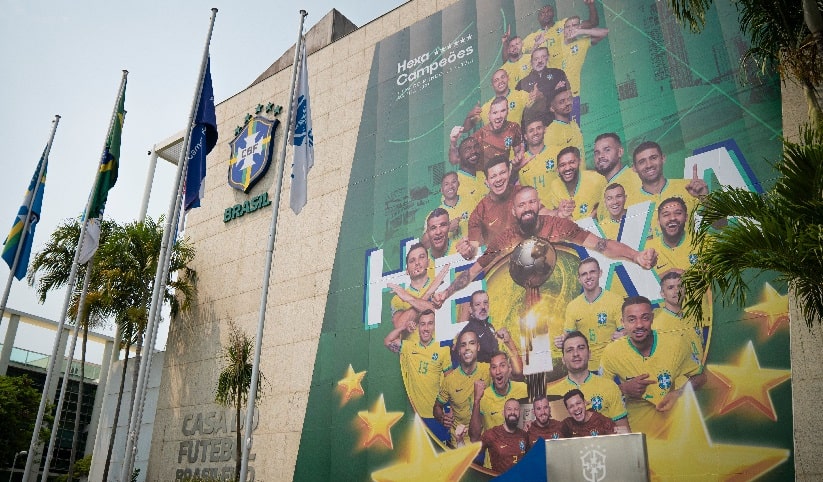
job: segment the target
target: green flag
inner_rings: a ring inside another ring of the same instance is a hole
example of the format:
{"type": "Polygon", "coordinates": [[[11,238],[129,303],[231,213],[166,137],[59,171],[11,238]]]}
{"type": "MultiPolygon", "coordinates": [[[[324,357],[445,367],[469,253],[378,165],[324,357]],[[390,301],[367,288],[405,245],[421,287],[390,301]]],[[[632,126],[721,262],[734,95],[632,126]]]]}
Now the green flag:
{"type": "Polygon", "coordinates": [[[98,176],[98,178],[89,208],[88,215],[89,218],[98,218],[102,217],[106,202],[109,190],[114,186],[117,180],[120,154],[121,138],[125,115],[124,102],[125,104],[125,83],[119,99],[115,118],[106,142],[106,147],[101,159],[98,176]]]}

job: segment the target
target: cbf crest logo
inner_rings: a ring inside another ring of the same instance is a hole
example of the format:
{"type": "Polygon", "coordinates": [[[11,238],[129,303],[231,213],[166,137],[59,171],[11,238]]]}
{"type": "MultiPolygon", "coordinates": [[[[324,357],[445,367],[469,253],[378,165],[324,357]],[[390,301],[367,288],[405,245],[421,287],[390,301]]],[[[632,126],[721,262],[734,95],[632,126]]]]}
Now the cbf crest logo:
{"type": "Polygon", "coordinates": [[[271,162],[271,154],[273,150],[275,129],[280,124],[277,119],[272,120],[259,116],[255,116],[247,123],[230,143],[231,153],[228,170],[228,184],[236,189],[247,193],[257,181],[264,176],[271,162]]]}
{"type": "Polygon", "coordinates": [[[583,479],[589,482],[602,482],[606,477],[606,453],[598,447],[592,447],[580,456],[580,459],[583,479]]]}

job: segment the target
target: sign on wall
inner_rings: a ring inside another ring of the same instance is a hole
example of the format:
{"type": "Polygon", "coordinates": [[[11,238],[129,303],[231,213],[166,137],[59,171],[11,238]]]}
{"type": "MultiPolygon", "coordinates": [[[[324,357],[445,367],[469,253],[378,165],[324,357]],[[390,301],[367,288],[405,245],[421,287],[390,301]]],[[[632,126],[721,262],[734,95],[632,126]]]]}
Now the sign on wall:
{"type": "Polygon", "coordinates": [[[534,418],[545,395],[558,423],[569,414],[562,399],[582,362],[564,354],[563,337],[579,331],[589,346],[587,369],[604,373],[599,386],[581,385],[588,408],[617,423],[618,429],[645,433],[653,478],[699,477],[784,480],[793,477],[790,369],[786,287],[763,277],[752,280],[749,306],[726,305],[707,297],[707,318],[700,323],[678,317],[680,273],[694,262],[687,221],[705,192],[725,183],[761,192],[775,177],[766,160],[780,156],[781,113],[778,81],[739,70],[739,59],[749,45],[739,32],[735,8],[722,2],[709,15],[704,33],[692,36],[676,23],[663,1],[559,2],[548,10],[539,2],[463,0],[379,42],[374,52],[295,473],[296,480],[488,479],[520,461],[531,442],[503,455],[485,453],[495,426],[504,425],[507,398],[520,400],[520,426],[534,418]],[[624,327],[622,303],[628,297],[637,319],[624,327]],[[479,398],[479,431],[471,425],[479,398]],[[624,406],[616,381],[628,392],[624,406]],[[487,385],[474,391],[477,377],[487,385]]]}

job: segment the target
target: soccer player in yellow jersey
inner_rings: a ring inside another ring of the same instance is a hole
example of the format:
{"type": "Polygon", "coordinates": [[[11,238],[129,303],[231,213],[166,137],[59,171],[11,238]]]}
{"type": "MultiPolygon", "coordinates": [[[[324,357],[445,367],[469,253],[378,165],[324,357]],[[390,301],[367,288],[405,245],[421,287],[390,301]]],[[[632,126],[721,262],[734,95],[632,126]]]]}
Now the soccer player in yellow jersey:
{"type": "Polygon", "coordinates": [[[509,87],[509,75],[505,69],[499,69],[492,76],[492,85],[494,93],[494,97],[490,99],[480,107],[479,105],[472,109],[467,116],[463,126],[467,130],[476,126],[478,121],[483,125],[488,124],[492,101],[497,97],[505,97],[508,102],[509,112],[507,118],[513,122],[521,124],[523,116],[524,109],[535,101],[536,92],[533,94],[523,91],[513,89],[509,87]]]}
{"type": "Polygon", "coordinates": [[[511,90],[515,90],[517,83],[531,72],[532,68],[530,56],[523,54],[522,50],[523,44],[521,38],[517,36],[513,37],[509,37],[510,31],[510,26],[503,38],[503,52],[504,62],[501,67],[507,74],[507,85],[511,90]]]}
{"type": "Polygon", "coordinates": [[[604,187],[604,180],[601,176],[591,171],[581,171],[580,167],[581,163],[580,152],[576,146],[567,146],[558,153],[558,172],[559,178],[552,181],[550,188],[550,196],[546,206],[551,209],[557,209],[561,207],[561,201],[570,200],[573,207],[571,211],[571,219],[576,220],[592,216],[599,204],[604,187]]]}
{"type": "MultiPolygon", "coordinates": [[[[394,329],[404,329],[408,326],[412,326],[420,313],[426,310],[431,310],[435,308],[430,300],[431,296],[442,278],[439,275],[436,279],[433,275],[431,259],[426,248],[420,243],[415,243],[408,251],[406,257],[406,270],[410,280],[409,285],[405,288],[389,282],[388,287],[395,293],[390,302],[392,321],[394,329]]],[[[416,332],[412,331],[411,338],[416,339],[416,332]]],[[[443,275],[448,270],[443,270],[443,275]]]]}
{"type": "Polygon", "coordinates": [[[572,93],[568,90],[562,90],[555,93],[551,99],[549,110],[554,114],[554,119],[548,126],[545,132],[545,142],[550,152],[555,154],[560,152],[564,148],[570,146],[577,147],[582,164],[582,170],[586,169],[583,138],[578,123],[571,118],[572,108],[572,93]]]}
{"type": "Polygon", "coordinates": [[[431,257],[434,259],[444,256],[459,253],[467,260],[472,258],[476,252],[474,246],[470,244],[467,238],[462,238],[456,241],[452,240],[449,235],[450,224],[449,213],[445,209],[438,207],[431,212],[427,218],[426,225],[426,230],[423,236],[422,244],[428,245],[431,257]]]}
{"type": "Polygon", "coordinates": [[[687,207],[685,201],[679,197],[672,197],[664,200],[658,205],[657,214],[660,235],[647,242],[646,245],[655,249],[658,254],[658,259],[655,269],[659,276],[672,269],[685,270],[696,262],[697,256],[692,250],[691,239],[686,229],[687,215],[687,207]]]}
{"type": "Polygon", "coordinates": [[[459,166],[457,173],[459,184],[457,193],[460,197],[462,202],[466,202],[466,207],[470,213],[488,191],[483,170],[483,150],[476,138],[470,136],[464,139],[458,144],[458,140],[463,131],[463,127],[457,126],[452,131],[450,137],[449,162],[454,165],[459,166]]]}
{"type": "Polygon", "coordinates": [[[618,183],[612,183],[607,186],[604,192],[604,200],[598,210],[597,222],[604,238],[618,240],[621,238],[627,210],[626,207],[626,196],[625,191],[622,185],[618,183]]]}
{"type": "MultiPolygon", "coordinates": [[[[666,159],[659,144],[652,141],[645,141],[636,148],[633,154],[633,168],[641,180],[641,188],[637,196],[628,190],[627,194],[633,203],[651,201],[656,204],[653,207],[654,219],[650,222],[652,227],[658,226],[656,207],[662,200],[672,197],[679,197],[684,200],[688,208],[687,217],[693,212],[702,197],[708,194],[708,187],[706,182],[698,177],[697,165],[693,165],[693,174],[692,179],[668,179],[664,176],[663,169],[666,159]]],[[[649,234],[656,236],[655,232],[649,234]]]]}
{"type": "MultiPolygon", "coordinates": [[[[589,370],[598,372],[600,365],[600,358],[605,348],[609,343],[623,335],[620,308],[623,301],[619,296],[604,289],[600,286],[600,278],[602,274],[598,261],[593,258],[586,258],[580,262],[578,269],[578,280],[584,290],[581,294],[568,303],[565,313],[564,331],[566,334],[577,331],[584,333],[587,337],[591,352],[589,364],[589,370]]],[[[558,348],[562,348],[562,337],[555,341],[558,348]]]]}
{"type": "MultiPolygon", "coordinates": [[[[523,49],[524,53],[531,53],[535,48],[542,47],[546,47],[551,51],[561,43],[563,39],[563,27],[567,19],[563,18],[555,21],[555,11],[553,6],[546,5],[537,10],[537,16],[540,27],[538,30],[526,36],[523,40],[523,49]]],[[[582,22],[580,26],[583,28],[592,28],[598,25],[599,21],[599,17],[596,9],[594,5],[594,0],[583,0],[583,3],[587,5],[589,15],[588,19],[582,22]]]]}
{"type": "MultiPolygon", "coordinates": [[[[595,139],[594,146],[594,169],[603,176],[606,184],[619,183],[623,188],[627,201],[626,206],[640,201],[636,199],[629,199],[632,193],[639,193],[641,187],[641,180],[630,167],[623,164],[622,160],[624,149],[620,138],[616,133],[600,133],[595,139]]],[[[603,222],[608,215],[602,210],[598,210],[598,221],[603,222]]],[[[633,196],[639,198],[639,194],[633,196]]]]}
{"type": "Polygon", "coordinates": [[[589,370],[589,363],[591,356],[588,340],[584,334],[579,331],[574,331],[566,334],[562,346],[562,361],[568,372],[567,377],[551,383],[547,386],[546,395],[561,396],[573,389],[579,389],[583,392],[588,409],[598,412],[614,421],[618,428],[618,433],[630,433],[631,429],[628,422],[627,412],[621,391],[614,381],[598,375],[589,370]]]}
{"type": "Polygon", "coordinates": [[[549,67],[562,69],[568,76],[573,96],[572,118],[579,123],[580,119],[580,96],[582,68],[589,48],[605,38],[608,33],[608,29],[602,28],[587,28],[583,26],[579,16],[573,16],[566,19],[563,29],[563,40],[554,49],[550,49],[549,67]]]}
{"type": "Polygon", "coordinates": [[[634,431],[646,433],[653,437],[658,437],[668,430],[667,417],[686,384],[690,383],[694,389],[700,388],[706,381],[702,363],[681,336],[662,334],[652,329],[653,315],[651,303],[646,297],[636,296],[625,299],[622,308],[622,319],[627,336],[607,345],[601,360],[601,370],[604,377],[618,381],[621,391],[626,398],[630,424],[634,431]]]}
{"type": "Polygon", "coordinates": [[[487,386],[482,380],[475,381],[474,388],[472,410],[469,428],[469,436],[472,441],[479,440],[483,431],[503,423],[503,407],[507,399],[513,398],[519,400],[528,398],[528,391],[526,383],[519,381],[512,381],[512,377],[522,378],[522,364],[517,363],[515,358],[519,358],[519,353],[511,359],[504,352],[498,352],[492,355],[489,370],[491,385],[487,386]]]}
{"type": "Polygon", "coordinates": [[[523,157],[523,164],[519,166],[518,175],[520,186],[531,186],[537,189],[540,199],[549,199],[549,191],[551,182],[557,178],[556,153],[552,153],[544,142],[545,130],[545,119],[540,116],[524,118],[524,139],[526,143],[526,150],[523,157]]]}
{"type": "Polygon", "coordinates": [[[434,417],[450,430],[451,434],[453,447],[458,446],[458,442],[468,442],[467,438],[459,441],[455,435],[455,429],[458,425],[469,426],[472,412],[472,399],[474,392],[474,384],[476,380],[482,380],[486,385],[490,384],[489,363],[477,362],[477,357],[480,347],[480,342],[476,331],[463,329],[457,337],[456,349],[458,353],[459,366],[443,379],[438,395],[434,402],[433,411],[434,417]]]}
{"type": "Polygon", "coordinates": [[[660,333],[667,333],[678,334],[687,339],[693,352],[697,355],[700,360],[704,360],[704,328],[691,320],[684,319],[682,311],[682,273],[678,270],[669,270],[661,279],[661,296],[664,301],[664,305],[654,311],[655,329],[660,333]]]}
{"type": "Polygon", "coordinates": [[[416,323],[419,337],[416,341],[410,339],[402,340],[403,332],[409,329],[401,327],[393,329],[384,339],[384,345],[390,350],[394,352],[399,345],[400,364],[401,372],[407,394],[412,406],[429,427],[435,426],[439,429],[438,437],[442,440],[448,440],[448,433],[434,418],[432,408],[439,391],[444,374],[452,369],[449,347],[441,345],[434,337],[435,323],[435,315],[433,310],[426,310],[420,313],[416,323]]]}
{"type": "Polygon", "coordinates": [[[460,183],[458,173],[453,171],[445,173],[441,181],[441,203],[440,207],[447,211],[449,218],[449,237],[455,241],[467,235],[468,231],[468,217],[475,206],[470,206],[468,201],[459,196],[460,183]]]}

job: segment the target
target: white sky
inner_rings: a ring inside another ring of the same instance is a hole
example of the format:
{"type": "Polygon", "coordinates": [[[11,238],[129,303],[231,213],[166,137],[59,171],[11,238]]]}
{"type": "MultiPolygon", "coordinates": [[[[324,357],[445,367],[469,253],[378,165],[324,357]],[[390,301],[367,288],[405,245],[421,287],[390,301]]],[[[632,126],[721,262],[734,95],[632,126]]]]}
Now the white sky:
{"type": "MultiPolygon", "coordinates": [[[[34,240],[34,253],[41,248],[55,227],[67,218],[79,216],[85,206],[103,146],[123,68],[129,71],[126,98],[127,117],[123,131],[119,179],[109,196],[105,215],[124,224],[137,218],[146,180],[149,148],[183,129],[188,118],[212,7],[219,8],[210,47],[212,82],[217,103],[243,90],[295,42],[301,8],[308,11],[305,32],[334,7],[359,27],[395,8],[406,0],[305,0],[293,4],[283,1],[242,2],[223,0],[207,2],[193,0],[124,2],[105,0],[0,0],[0,145],[5,145],[8,153],[0,158],[3,188],[0,192],[0,240],[8,233],[48,137],[55,114],[62,115],[51,152],[43,209],[34,240]]],[[[8,307],[58,321],[66,292],[52,292],[43,306],[23,280],[13,282],[8,307]]],[[[175,168],[160,159],[147,214],[156,219],[167,210],[175,168]]],[[[19,329],[16,346],[51,354],[53,338],[47,333],[19,329]]],[[[5,284],[10,268],[0,261],[0,283],[5,284]]],[[[159,339],[165,345],[165,321],[159,339]]],[[[0,338],[5,334],[6,322],[0,328],[0,338]]]]}

